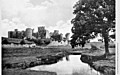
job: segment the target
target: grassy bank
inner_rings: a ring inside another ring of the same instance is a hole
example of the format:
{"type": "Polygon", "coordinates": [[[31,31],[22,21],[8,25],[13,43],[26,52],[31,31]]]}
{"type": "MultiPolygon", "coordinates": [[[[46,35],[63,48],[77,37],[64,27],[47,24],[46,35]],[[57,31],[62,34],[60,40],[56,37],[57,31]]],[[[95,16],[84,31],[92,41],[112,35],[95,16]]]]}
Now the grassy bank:
{"type": "MultiPolygon", "coordinates": [[[[55,63],[60,59],[66,55],[69,54],[80,54],[84,55],[85,59],[85,61],[82,61],[88,63],[90,66],[99,71],[106,73],[106,75],[110,75],[110,74],[114,75],[115,69],[115,48],[110,48],[110,53],[111,53],[108,57],[108,58],[101,57],[104,53],[104,48],[103,46],[102,48],[99,43],[98,46],[99,44],[99,48],[91,48],[92,49],[86,48],[91,46],[89,45],[91,44],[86,44],[86,47],[84,49],[77,48],[72,50],[70,46],[58,46],[44,47],[28,48],[2,48],[2,63],[3,75],[20,75],[18,74],[23,75],[25,74],[30,75],[37,75],[38,72],[36,71],[31,71],[23,70],[30,67],[33,67],[39,65],[50,64],[55,63]],[[19,71],[19,74],[16,73],[19,71]],[[101,47],[101,50],[100,48],[101,47]]],[[[39,71],[40,75],[43,75],[47,73],[47,75],[54,75],[57,73],[45,72],[47,71],[42,72],[44,71],[39,71]]],[[[94,45],[94,44],[96,45],[95,43],[91,43],[94,45]]]]}
{"type": "Polygon", "coordinates": [[[104,53],[104,51],[102,50],[98,50],[93,52],[85,53],[82,54],[81,59],[83,62],[87,63],[93,68],[96,70],[101,72],[105,75],[115,75],[115,68],[116,70],[115,63],[115,48],[109,48],[110,52],[110,54],[106,57],[108,58],[105,58],[104,53]]]}
{"type": "Polygon", "coordinates": [[[56,75],[56,73],[54,73],[43,71],[38,71],[40,72],[34,71],[34,72],[32,71],[23,70],[30,67],[38,66],[37,65],[51,64],[55,63],[60,59],[67,54],[68,51],[73,50],[67,47],[66,48],[64,47],[46,47],[42,48],[38,47],[36,48],[2,48],[2,63],[3,75],[27,75],[25,74],[30,75],[39,75],[37,74],[42,75],[56,75]]]}
{"type": "Polygon", "coordinates": [[[43,71],[36,71],[28,70],[14,69],[6,69],[8,70],[4,70],[2,71],[2,75],[57,75],[57,74],[53,72],[43,71]]]}

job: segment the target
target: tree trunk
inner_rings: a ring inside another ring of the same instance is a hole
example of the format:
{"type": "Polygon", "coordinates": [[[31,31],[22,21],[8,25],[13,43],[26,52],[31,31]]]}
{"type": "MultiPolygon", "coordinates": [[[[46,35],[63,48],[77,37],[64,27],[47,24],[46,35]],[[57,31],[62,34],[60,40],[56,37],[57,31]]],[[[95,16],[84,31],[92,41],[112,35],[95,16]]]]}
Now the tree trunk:
{"type": "Polygon", "coordinates": [[[106,57],[109,53],[109,43],[108,32],[106,32],[105,34],[104,32],[104,37],[105,49],[105,55],[106,57]]]}

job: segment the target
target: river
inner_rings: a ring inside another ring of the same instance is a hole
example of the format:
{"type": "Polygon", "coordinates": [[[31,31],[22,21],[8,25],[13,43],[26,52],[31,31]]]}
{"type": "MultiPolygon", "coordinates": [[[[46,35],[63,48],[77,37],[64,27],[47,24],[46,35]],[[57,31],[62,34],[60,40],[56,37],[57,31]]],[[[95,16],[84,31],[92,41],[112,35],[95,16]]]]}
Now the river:
{"type": "Polygon", "coordinates": [[[30,68],[27,69],[30,70],[43,71],[56,72],[57,74],[58,75],[103,75],[103,74],[97,71],[90,67],[87,63],[83,63],[80,59],[81,55],[70,55],[65,57],[64,57],[56,63],[48,65],[43,65],[37,66],[30,68]]]}

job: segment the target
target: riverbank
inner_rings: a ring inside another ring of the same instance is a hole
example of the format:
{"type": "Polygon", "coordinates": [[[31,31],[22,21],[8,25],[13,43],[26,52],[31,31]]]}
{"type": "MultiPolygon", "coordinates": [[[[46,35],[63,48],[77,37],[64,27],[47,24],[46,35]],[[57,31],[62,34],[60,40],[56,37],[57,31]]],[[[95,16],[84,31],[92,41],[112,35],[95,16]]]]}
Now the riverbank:
{"type": "Polygon", "coordinates": [[[5,69],[2,71],[2,75],[58,75],[54,72],[42,71],[40,71],[29,70],[17,69],[5,69]]]}
{"type": "Polygon", "coordinates": [[[81,56],[81,61],[85,62],[83,63],[88,63],[91,67],[98,71],[99,71],[105,75],[115,75],[115,68],[116,70],[115,63],[115,53],[114,54],[113,49],[115,51],[115,48],[109,48],[110,52],[110,54],[106,57],[108,58],[105,58],[104,51],[101,51],[103,50],[88,53],[83,53],[81,56]]]}
{"type": "MultiPolygon", "coordinates": [[[[104,54],[104,50],[100,49],[96,50],[86,48],[82,49],[79,48],[75,49],[71,49],[71,48],[67,46],[68,47],[64,47],[60,46],[62,47],[51,47],[35,48],[3,48],[2,51],[3,55],[2,56],[3,59],[2,60],[3,75],[12,75],[14,74],[12,73],[16,73],[13,75],[19,75],[20,74],[24,75],[24,73],[30,75],[37,75],[37,73],[39,72],[35,71],[36,72],[30,71],[29,72],[24,69],[32,67],[39,65],[42,65],[55,63],[63,57],[70,54],[82,54],[81,59],[82,61],[87,63],[96,70],[100,71],[101,72],[106,73],[105,75],[114,75],[115,71],[115,49],[113,48],[110,49],[111,55],[107,57],[109,58],[103,59],[105,58],[101,56],[104,54]],[[20,70],[19,74],[16,74],[19,70],[20,70]],[[110,74],[108,74],[109,71],[110,74]]],[[[47,73],[47,75],[55,75],[57,74],[53,72],[39,71],[40,74],[43,75],[45,74],[43,73],[47,73]]]]}
{"type": "Polygon", "coordinates": [[[3,75],[21,75],[21,74],[24,75],[28,74],[29,75],[36,75],[40,73],[40,75],[56,75],[56,73],[52,72],[42,71],[38,71],[40,72],[34,71],[35,72],[26,70],[25,69],[39,65],[52,64],[58,62],[58,60],[59,60],[66,55],[67,55],[68,50],[73,50],[67,47],[66,48],[64,47],[51,47],[47,48],[49,47],[45,47],[43,48],[3,48],[2,51],[2,68],[3,72],[2,70],[3,75]],[[20,72],[17,74],[18,70],[20,72]]]}

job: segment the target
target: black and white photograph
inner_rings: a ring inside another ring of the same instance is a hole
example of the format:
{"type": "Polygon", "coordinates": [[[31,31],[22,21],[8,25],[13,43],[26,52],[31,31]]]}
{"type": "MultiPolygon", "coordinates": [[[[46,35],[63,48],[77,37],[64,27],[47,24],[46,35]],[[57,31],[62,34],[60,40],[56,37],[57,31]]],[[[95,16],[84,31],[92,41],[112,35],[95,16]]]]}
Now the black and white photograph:
{"type": "Polygon", "coordinates": [[[117,58],[119,53],[118,51],[118,47],[117,47],[119,44],[116,39],[116,27],[116,13],[116,0],[0,0],[0,10],[1,8],[0,14],[1,20],[0,27],[1,33],[0,31],[1,41],[1,75],[118,75],[118,69],[117,65],[118,63],[117,58]]]}

